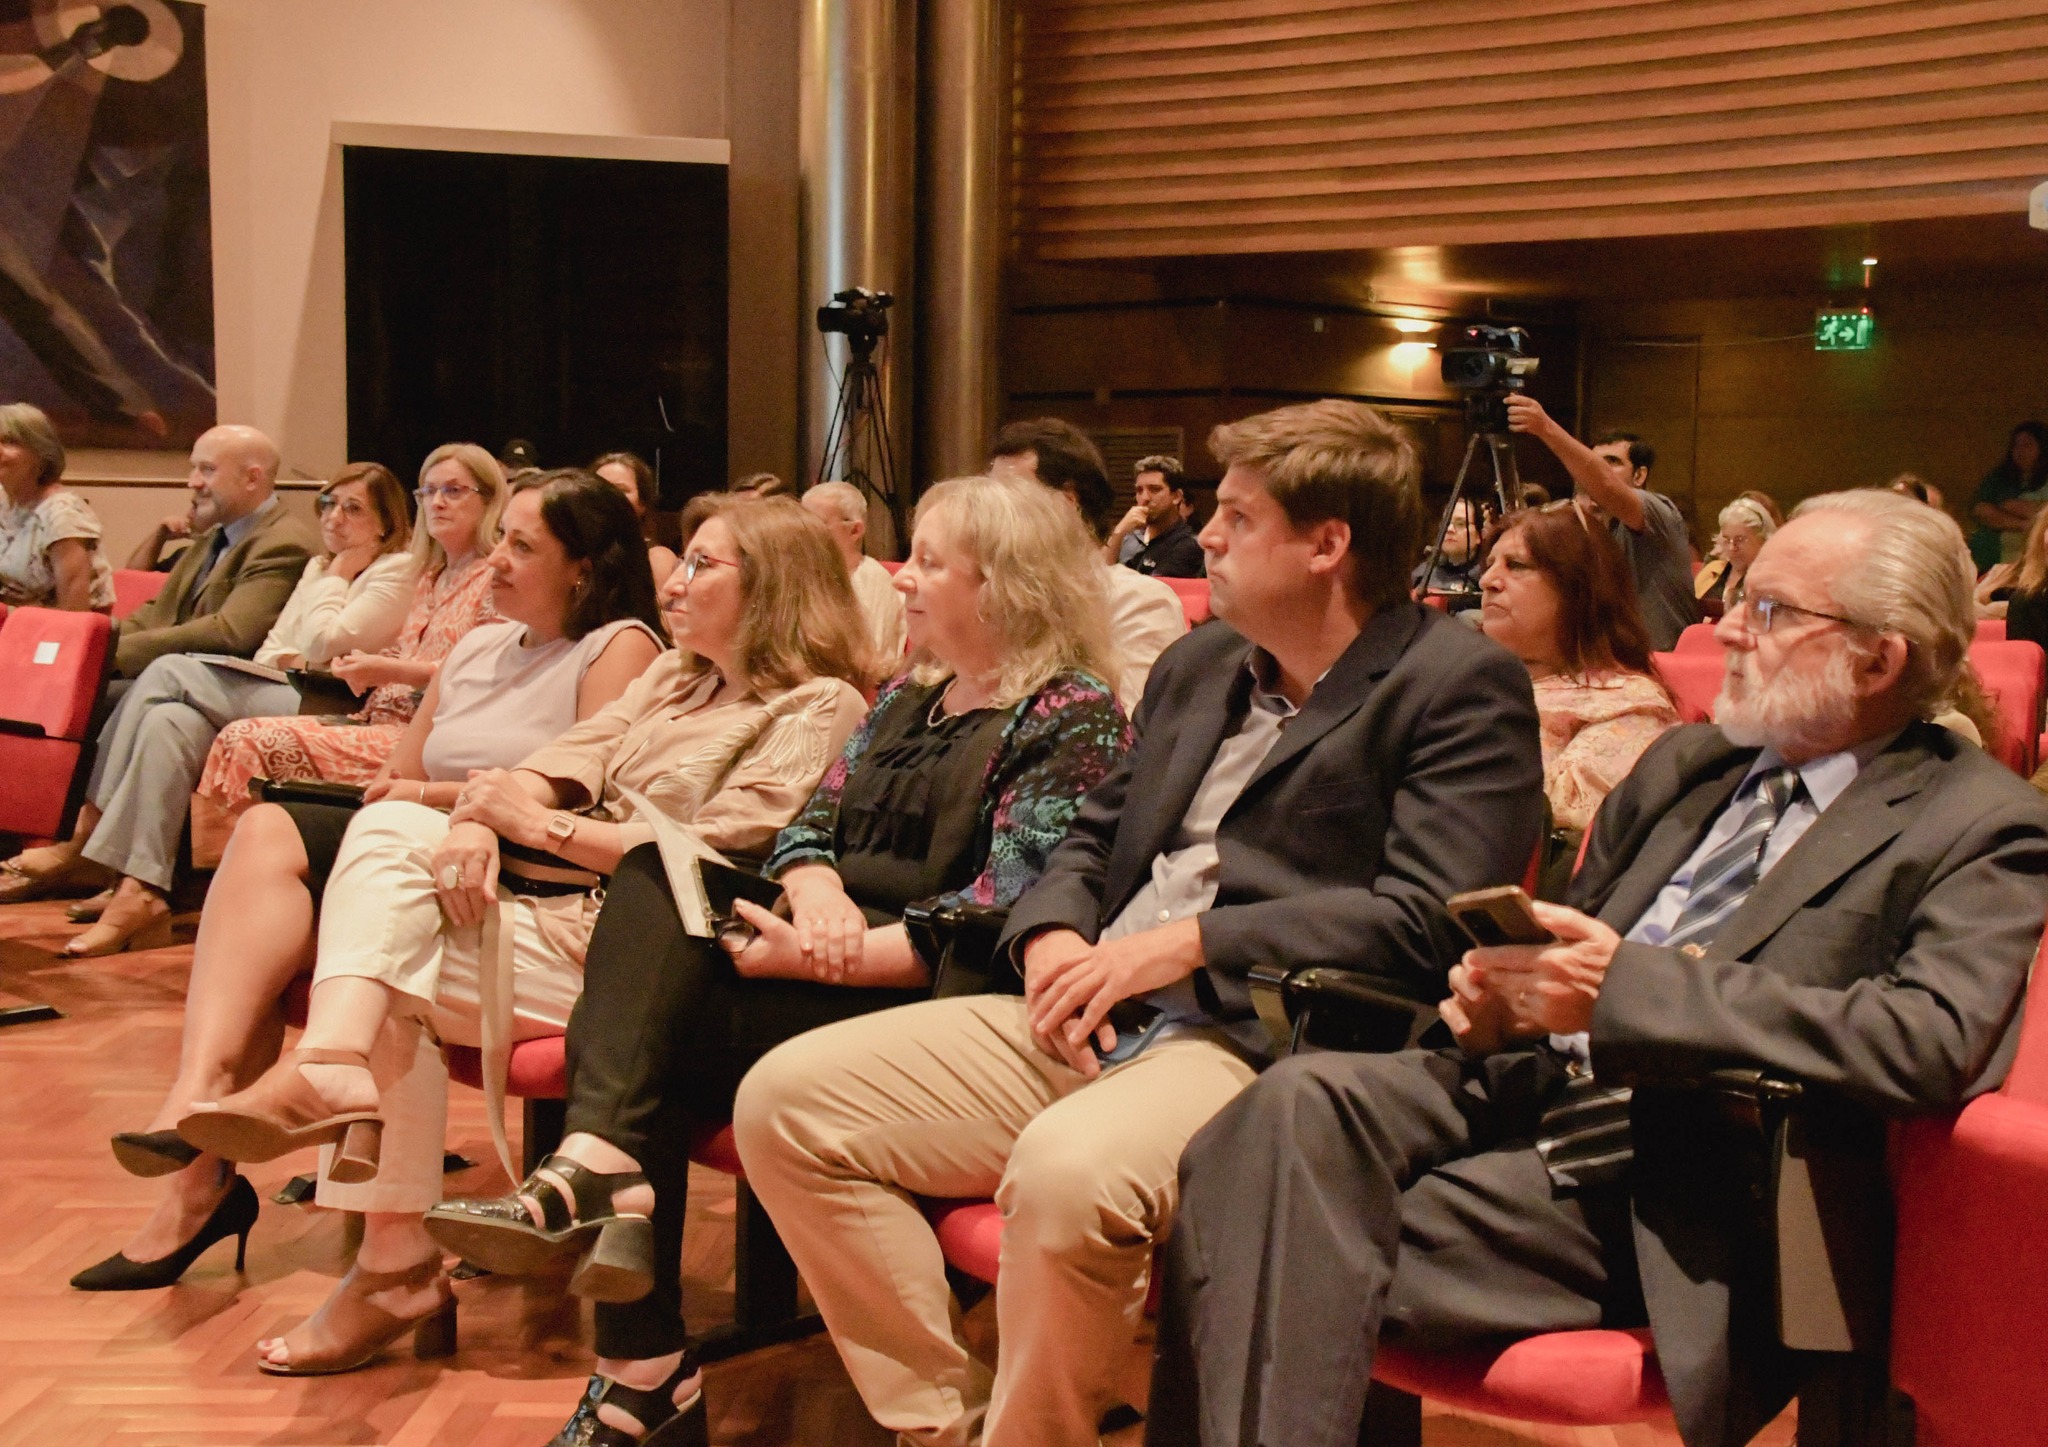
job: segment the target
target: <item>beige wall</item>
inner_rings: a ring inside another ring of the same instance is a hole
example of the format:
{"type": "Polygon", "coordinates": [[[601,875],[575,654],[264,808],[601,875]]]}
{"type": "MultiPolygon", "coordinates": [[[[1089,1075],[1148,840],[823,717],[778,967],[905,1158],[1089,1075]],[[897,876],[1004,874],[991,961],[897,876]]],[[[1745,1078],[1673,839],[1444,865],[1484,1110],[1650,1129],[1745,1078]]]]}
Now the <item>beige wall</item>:
{"type": "MultiPolygon", "coordinates": [[[[732,141],[732,268],[730,462],[737,472],[793,466],[795,401],[795,0],[212,0],[208,5],[208,64],[220,417],[259,425],[278,439],[290,474],[322,476],[347,459],[339,149],[331,141],[335,122],[612,137],[682,137],[732,141]]],[[[183,460],[172,455],[79,455],[71,471],[82,480],[145,474],[182,480],[183,460]]],[[[129,513],[159,515],[178,498],[168,490],[110,520],[110,549],[132,547],[129,513]]]]}
{"type": "Polygon", "coordinates": [[[1593,309],[1586,328],[1588,429],[1627,428],[1651,440],[1660,454],[1652,485],[1693,508],[1696,539],[1711,536],[1720,506],[1742,491],[1760,487],[1788,505],[1815,493],[1882,482],[1901,471],[1914,471],[1944,489],[1951,511],[1963,518],[1978,479],[1997,461],[2015,422],[2048,414],[2048,373],[2042,370],[2039,338],[2048,326],[2048,287],[2034,286],[1875,294],[1876,340],[1866,352],[1816,353],[1809,341],[1816,307],[1812,297],[1621,306],[1593,309]],[[1682,344],[1648,347],[1621,344],[1623,338],[1657,338],[1682,344]]]}

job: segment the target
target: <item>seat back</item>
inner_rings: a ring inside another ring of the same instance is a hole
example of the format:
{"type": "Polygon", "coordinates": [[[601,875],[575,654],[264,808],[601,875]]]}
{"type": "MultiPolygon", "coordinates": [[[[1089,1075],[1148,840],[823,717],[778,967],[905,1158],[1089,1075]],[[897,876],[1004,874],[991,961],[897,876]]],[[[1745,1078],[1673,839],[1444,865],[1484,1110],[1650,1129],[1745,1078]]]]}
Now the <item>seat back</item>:
{"type": "Polygon", "coordinates": [[[1978,642],[2005,642],[2008,637],[2006,620],[2001,618],[1979,619],[1975,624],[1974,639],[1978,642]]]}
{"type": "Polygon", "coordinates": [[[2000,1091],[2007,1096],[2048,1107],[2048,998],[2048,963],[2048,935],[2044,938],[2032,967],[2017,1053],[2000,1091]]]}
{"type": "Polygon", "coordinates": [[[0,776],[9,782],[0,793],[0,831],[35,837],[62,837],[70,833],[91,761],[90,725],[105,690],[111,659],[111,621],[99,613],[24,607],[11,610],[0,624],[0,776]]]}
{"type": "Polygon", "coordinates": [[[1708,621],[1685,626],[1675,642],[1673,651],[1685,653],[1708,651],[1719,652],[1721,648],[1715,637],[1715,625],[1708,621]]]}
{"type": "Polygon", "coordinates": [[[124,619],[160,593],[168,580],[169,573],[150,570],[116,569],[113,574],[115,596],[114,615],[115,619],[124,619]]]}
{"type": "Polygon", "coordinates": [[[880,561],[882,567],[889,572],[893,574],[900,570],[903,565],[902,561],[882,559],[880,561]]]}
{"type": "Polygon", "coordinates": [[[1683,721],[1692,723],[1711,722],[1713,702],[1720,690],[1725,672],[1724,657],[1719,651],[1692,650],[1652,654],[1653,668],[1671,695],[1683,721]]]}
{"type": "Polygon", "coordinates": [[[1968,654],[1970,663],[1996,707],[2000,734],[1993,753],[2023,776],[2030,776],[2039,763],[2035,756],[2042,727],[2043,694],[2048,692],[2048,658],[2038,644],[2022,640],[1973,642],[1968,654]]]}
{"type": "Polygon", "coordinates": [[[1207,578],[1179,578],[1169,577],[1158,579],[1172,588],[1179,598],[1189,627],[1193,628],[1208,620],[1212,615],[1210,607],[1210,588],[1207,578]]]}

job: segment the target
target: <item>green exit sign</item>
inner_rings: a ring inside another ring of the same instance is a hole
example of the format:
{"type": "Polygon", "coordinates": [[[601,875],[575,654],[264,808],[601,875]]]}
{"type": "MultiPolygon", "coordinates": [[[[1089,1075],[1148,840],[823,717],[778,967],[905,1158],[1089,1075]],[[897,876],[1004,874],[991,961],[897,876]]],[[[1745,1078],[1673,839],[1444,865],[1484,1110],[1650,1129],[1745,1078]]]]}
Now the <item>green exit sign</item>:
{"type": "Polygon", "coordinates": [[[1817,351],[1848,351],[1867,350],[1872,346],[1874,331],[1874,315],[1866,308],[1852,309],[1823,309],[1818,312],[1814,330],[1814,346],[1817,351]]]}

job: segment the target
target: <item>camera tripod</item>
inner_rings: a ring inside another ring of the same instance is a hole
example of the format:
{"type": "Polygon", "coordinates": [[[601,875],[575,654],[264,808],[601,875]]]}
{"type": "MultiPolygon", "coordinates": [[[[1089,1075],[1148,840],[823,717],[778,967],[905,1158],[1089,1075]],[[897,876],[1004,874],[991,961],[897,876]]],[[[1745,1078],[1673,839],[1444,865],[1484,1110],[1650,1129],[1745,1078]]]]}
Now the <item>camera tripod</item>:
{"type": "Polygon", "coordinates": [[[1445,543],[1460,503],[1467,500],[1468,490],[1474,483],[1474,463],[1483,442],[1491,465],[1493,500],[1501,517],[1519,505],[1519,481],[1510,432],[1507,427],[1504,396],[1468,396],[1465,403],[1469,439],[1446,506],[1442,513],[1423,574],[1422,593],[1428,595],[1443,555],[1445,543]]]}
{"type": "Polygon", "coordinates": [[[846,334],[851,352],[826,432],[816,481],[843,480],[883,503],[889,512],[898,540],[908,539],[909,525],[899,489],[888,427],[886,399],[874,354],[881,334],[857,330],[846,334]]]}

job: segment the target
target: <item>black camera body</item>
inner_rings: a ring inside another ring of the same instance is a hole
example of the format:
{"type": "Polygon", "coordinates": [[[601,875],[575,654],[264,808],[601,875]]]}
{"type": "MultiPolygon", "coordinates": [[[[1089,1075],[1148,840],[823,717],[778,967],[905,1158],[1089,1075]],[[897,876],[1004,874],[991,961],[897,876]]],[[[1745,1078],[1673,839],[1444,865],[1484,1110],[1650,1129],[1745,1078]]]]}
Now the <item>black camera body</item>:
{"type": "Polygon", "coordinates": [[[1441,359],[1441,378],[1447,386],[1464,393],[1468,423],[1483,434],[1505,436],[1508,430],[1506,399],[1511,393],[1523,391],[1538,369],[1540,359],[1532,354],[1529,334],[1521,327],[1500,327],[1478,324],[1463,327],[1456,345],[1445,350],[1441,359]]]}
{"type": "Polygon", "coordinates": [[[1472,393],[1521,391],[1538,369],[1540,359],[1531,353],[1529,334],[1521,327],[1465,326],[1459,338],[1460,345],[1445,350],[1440,363],[1443,383],[1456,390],[1472,393]]]}
{"type": "Polygon", "coordinates": [[[816,321],[818,330],[825,334],[837,333],[845,335],[856,352],[871,352],[876,344],[889,331],[888,310],[895,300],[891,294],[856,287],[840,291],[818,309],[816,321]]]}

